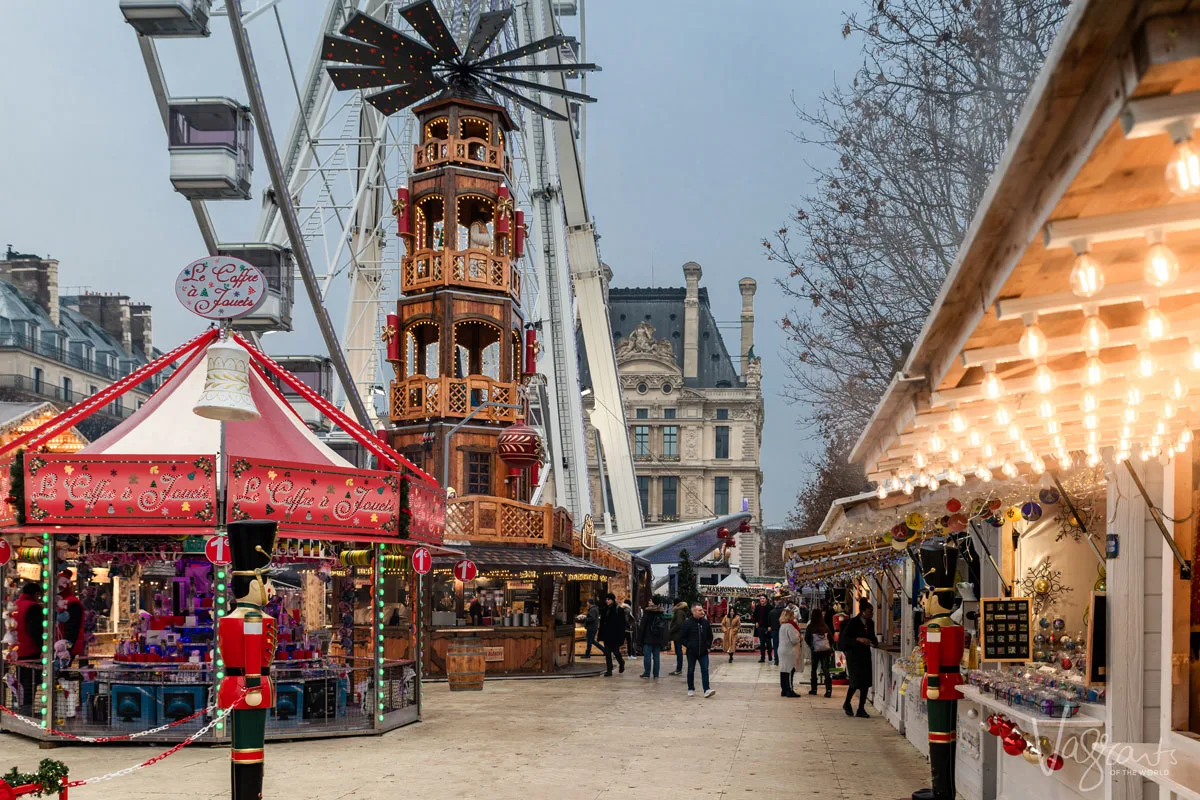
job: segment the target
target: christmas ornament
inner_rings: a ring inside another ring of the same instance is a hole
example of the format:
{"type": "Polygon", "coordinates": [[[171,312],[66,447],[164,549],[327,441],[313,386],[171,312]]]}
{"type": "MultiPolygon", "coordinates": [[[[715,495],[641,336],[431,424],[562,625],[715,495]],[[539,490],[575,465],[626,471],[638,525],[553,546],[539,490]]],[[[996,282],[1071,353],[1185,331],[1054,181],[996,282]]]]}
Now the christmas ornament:
{"type": "Polygon", "coordinates": [[[957,498],[950,498],[946,504],[946,510],[952,514],[955,514],[961,510],[962,504],[957,498]]]}
{"type": "Polygon", "coordinates": [[[1067,586],[1063,583],[1061,571],[1053,569],[1051,560],[1048,556],[1040,563],[1029,570],[1021,583],[1023,593],[1032,599],[1034,613],[1042,614],[1067,592],[1073,591],[1071,587],[1067,586]]]}
{"type": "Polygon", "coordinates": [[[1006,753],[1014,756],[1022,754],[1027,747],[1027,743],[1022,732],[1018,728],[1013,727],[1003,740],[1003,748],[1006,753]]]}
{"type": "Polygon", "coordinates": [[[994,736],[1001,736],[1003,728],[1003,717],[994,714],[988,718],[988,733],[994,736]]]}
{"type": "Polygon", "coordinates": [[[1106,569],[1104,565],[1099,565],[1098,570],[1098,575],[1093,587],[1096,592],[1106,592],[1106,569]]]}
{"type": "Polygon", "coordinates": [[[1034,581],[1034,589],[1037,594],[1044,594],[1048,592],[1050,588],[1050,584],[1048,580],[1043,578],[1039,578],[1034,581]]]}
{"type": "Polygon", "coordinates": [[[949,517],[947,526],[949,530],[956,533],[966,531],[968,524],[968,520],[966,516],[960,513],[955,513],[949,517]]]}
{"type": "Polygon", "coordinates": [[[905,519],[905,523],[908,528],[913,531],[919,531],[924,527],[925,519],[924,515],[915,511],[908,514],[905,519]]]}
{"type": "Polygon", "coordinates": [[[893,541],[893,535],[889,532],[885,532],[882,537],[883,544],[888,544],[890,545],[893,541]]]}
{"type": "Polygon", "coordinates": [[[1038,623],[1040,627],[1044,629],[1049,628],[1050,622],[1047,617],[1040,618],[1038,623]]]}
{"type": "Polygon", "coordinates": [[[1060,617],[1054,619],[1052,624],[1054,629],[1060,631],[1065,629],[1065,620],[1060,617]]]}
{"type": "Polygon", "coordinates": [[[997,511],[1001,508],[1002,504],[1002,500],[995,498],[989,500],[987,504],[988,508],[992,511],[997,511]]]}
{"type": "Polygon", "coordinates": [[[1005,509],[1004,516],[1005,521],[1012,523],[1019,521],[1022,517],[1022,513],[1019,507],[1014,505],[1005,509]]]}
{"type": "Polygon", "coordinates": [[[1021,516],[1026,520],[1031,522],[1039,520],[1042,516],[1043,512],[1042,507],[1036,502],[1031,501],[1021,505],[1021,516]]]}
{"type": "Polygon", "coordinates": [[[1057,489],[1055,488],[1044,488],[1039,491],[1039,499],[1042,504],[1047,505],[1053,505],[1058,503],[1061,498],[1057,489]]]}
{"type": "Polygon", "coordinates": [[[1066,670],[1070,670],[1072,665],[1071,659],[1067,657],[1063,657],[1061,660],[1062,669],[1066,670]]]}
{"type": "Polygon", "coordinates": [[[979,714],[978,710],[973,707],[967,709],[966,713],[967,719],[974,720],[978,718],[979,714]]]}
{"type": "Polygon", "coordinates": [[[1047,638],[1046,634],[1040,632],[1034,635],[1034,643],[1039,646],[1047,644],[1047,638]]]}
{"type": "Polygon", "coordinates": [[[1053,753],[1046,758],[1045,761],[1046,766],[1052,771],[1058,771],[1062,769],[1064,765],[1063,757],[1059,754],[1053,753]]]}

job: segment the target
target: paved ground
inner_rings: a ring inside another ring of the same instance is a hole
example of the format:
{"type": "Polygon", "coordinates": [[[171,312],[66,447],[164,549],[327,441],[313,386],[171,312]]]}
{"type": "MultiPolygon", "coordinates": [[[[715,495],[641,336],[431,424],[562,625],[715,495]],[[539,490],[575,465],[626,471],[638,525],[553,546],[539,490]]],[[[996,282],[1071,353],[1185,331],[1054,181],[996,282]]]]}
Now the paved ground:
{"type": "MultiPolygon", "coordinates": [[[[842,714],[839,698],[780,699],[777,672],[746,655],[731,665],[714,660],[714,698],[688,698],[681,679],[640,680],[637,666],[614,678],[489,682],[482,693],[450,693],[444,683],[427,685],[425,721],[379,737],[268,745],[265,797],[269,800],[453,798],[588,800],[703,800],[707,798],[793,799],[803,797],[897,800],[927,783],[927,765],[914,749],[882,719],[850,719],[842,714]]],[[[135,775],[71,791],[72,800],[160,798],[170,800],[228,797],[228,750],[193,747],[135,775]]],[[[46,755],[67,762],[73,777],[85,778],[137,763],[163,747],[68,747],[47,751],[13,735],[0,733],[0,772],[15,764],[30,769],[46,755]]]]}

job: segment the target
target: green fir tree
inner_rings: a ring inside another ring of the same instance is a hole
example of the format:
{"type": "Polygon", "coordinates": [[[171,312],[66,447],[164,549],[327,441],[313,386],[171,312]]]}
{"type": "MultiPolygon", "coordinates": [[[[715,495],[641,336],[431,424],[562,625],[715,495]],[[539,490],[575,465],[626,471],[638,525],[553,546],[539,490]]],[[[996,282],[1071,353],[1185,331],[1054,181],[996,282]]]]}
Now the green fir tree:
{"type": "Polygon", "coordinates": [[[681,549],[680,558],[676,573],[676,583],[677,599],[685,602],[690,606],[701,602],[701,598],[698,585],[698,580],[693,563],[687,549],[681,549]]]}

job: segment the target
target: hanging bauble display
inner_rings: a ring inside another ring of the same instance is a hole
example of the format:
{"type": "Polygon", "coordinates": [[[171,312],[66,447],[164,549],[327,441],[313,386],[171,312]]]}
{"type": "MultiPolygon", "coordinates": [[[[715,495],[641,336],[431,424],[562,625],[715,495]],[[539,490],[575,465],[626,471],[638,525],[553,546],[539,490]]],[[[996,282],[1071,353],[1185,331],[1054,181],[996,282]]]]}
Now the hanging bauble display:
{"type": "Polygon", "coordinates": [[[913,531],[919,531],[924,527],[925,519],[924,515],[915,511],[908,514],[905,519],[905,523],[908,528],[913,531]]]}
{"type": "Polygon", "coordinates": [[[727,527],[718,527],[717,534],[717,538],[723,540],[729,538],[729,531],[727,527]]]}
{"type": "Polygon", "coordinates": [[[1020,507],[1014,505],[1005,509],[1004,514],[1004,520],[1010,523],[1014,523],[1022,519],[1022,513],[1020,507]]]}
{"type": "Polygon", "coordinates": [[[1024,596],[1032,598],[1033,612],[1041,616],[1067,593],[1073,591],[1072,587],[1068,586],[1063,582],[1061,571],[1053,568],[1050,557],[1046,558],[1028,570],[1020,585],[1024,596]]]}
{"type": "Polygon", "coordinates": [[[1047,617],[1043,617],[1039,619],[1038,624],[1040,628],[1046,629],[1050,627],[1050,621],[1047,617]]]}
{"type": "Polygon", "coordinates": [[[999,737],[1005,735],[1005,730],[1004,725],[1005,721],[1003,717],[999,715],[994,715],[989,718],[989,727],[988,731],[991,735],[999,737]]]}
{"type": "Polygon", "coordinates": [[[948,516],[943,516],[935,519],[934,525],[935,531],[940,534],[945,532],[946,528],[946,523],[948,520],[948,516]]]}
{"type": "Polygon", "coordinates": [[[541,439],[537,431],[533,428],[522,423],[518,423],[509,427],[502,431],[497,441],[498,456],[509,466],[520,469],[532,466],[541,462],[543,454],[543,447],[541,439]]]}
{"type": "Polygon", "coordinates": [[[1021,752],[1021,756],[1028,762],[1032,764],[1038,764],[1041,759],[1041,752],[1027,740],[1025,749],[1021,752]]]}
{"type": "Polygon", "coordinates": [[[999,511],[1002,505],[1002,501],[998,498],[994,498],[989,500],[987,506],[992,511],[999,511]]]}
{"type": "Polygon", "coordinates": [[[981,499],[976,499],[971,505],[970,516],[974,518],[982,516],[986,508],[985,501],[981,499]]]}
{"type": "Polygon", "coordinates": [[[1058,503],[1060,499],[1060,494],[1056,488],[1044,488],[1039,491],[1038,497],[1041,503],[1047,505],[1053,505],[1058,503]]]}
{"type": "Polygon", "coordinates": [[[1049,581],[1044,578],[1039,578],[1034,581],[1034,591],[1039,594],[1043,594],[1049,591],[1050,585],[1049,581]]]}
{"type": "Polygon", "coordinates": [[[979,714],[978,710],[974,706],[967,708],[966,715],[969,720],[974,720],[978,718],[979,714]]]}
{"type": "Polygon", "coordinates": [[[1064,765],[1064,760],[1062,756],[1056,753],[1053,753],[1045,759],[1046,766],[1052,771],[1057,771],[1062,769],[1064,765]]]}
{"type": "Polygon", "coordinates": [[[1003,526],[1004,522],[1000,517],[993,516],[988,518],[987,517],[987,521],[992,527],[999,528],[1003,526]]]}
{"type": "Polygon", "coordinates": [[[1040,663],[1046,661],[1046,651],[1042,650],[1036,650],[1034,653],[1034,660],[1040,663]]]}
{"type": "Polygon", "coordinates": [[[947,526],[949,530],[956,533],[966,531],[968,524],[968,520],[964,514],[960,513],[955,513],[949,517],[947,526]]]}
{"type": "Polygon", "coordinates": [[[1034,635],[1034,642],[1036,645],[1043,646],[1047,643],[1047,638],[1046,634],[1040,632],[1034,635]]]}
{"type": "Polygon", "coordinates": [[[956,498],[950,498],[946,503],[946,510],[952,514],[959,512],[962,507],[961,501],[956,498]]]}
{"type": "Polygon", "coordinates": [[[1077,646],[1076,640],[1069,636],[1063,636],[1060,642],[1060,646],[1066,651],[1071,652],[1075,650],[1077,646]]]}
{"type": "Polygon", "coordinates": [[[1098,575],[1094,585],[1094,591],[1099,592],[1106,592],[1106,568],[1102,563],[1098,568],[1098,575]]]}
{"type": "Polygon", "coordinates": [[[1064,656],[1061,660],[1061,666],[1063,670],[1070,670],[1072,666],[1072,662],[1070,658],[1064,656]]]}
{"type": "Polygon", "coordinates": [[[893,541],[893,537],[890,531],[883,534],[882,539],[883,543],[891,545],[893,541]]]}
{"type": "Polygon", "coordinates": [[[1037,521],[1042,517],[1043,509],[1037,502],[1030,501],[1025,503],[1021,507],[1021,514],[1024,519],[1031,522],[1037,521]]]}
{"type": "Polygon", "coordinates": [[[1053,746],[1051,740],[1045,736],[1040,736],[1038,741],[1039,743],[1039,747],[1043,753],[1049,754],[1049,753],[1053,752],[1053,746]]]}
{"type": "Polygon", "coordinates": [[[1064,619],[1060,617],[1054,619],[1052,624],[1054,629],[1060,631],[1065,629],[1066,624],[1064,619]]]}
{"type": "Polygon", "coordinates": [[[1014,756],[1022,754],[1027,747],[1027,743],[1022,732],[1018,728],[1013,727],[1003,740],[1003,747],[1006,753],[1014,756]]]}

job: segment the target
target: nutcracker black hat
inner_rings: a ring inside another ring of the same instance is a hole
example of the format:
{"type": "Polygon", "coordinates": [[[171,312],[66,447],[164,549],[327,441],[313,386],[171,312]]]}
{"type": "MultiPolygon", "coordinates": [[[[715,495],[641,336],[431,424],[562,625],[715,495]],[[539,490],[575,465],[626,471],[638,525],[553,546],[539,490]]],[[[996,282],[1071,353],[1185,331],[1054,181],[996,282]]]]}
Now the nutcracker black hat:
{"type": "Polygon", "coordinates": [[[955,601],[956,593],[958,549],[954,543],[941,544],[926,542],[920,547],[920,558],[923,577],[928,590],[939,594],[939,604],[946,608],[952,608],[955,601]]]}
{"type": "Polygon", "coordinates": [[[269,578],[269,570],[277,529],[277,523],[269,520],[249,520],[228,523],[228,532],[232,563],[232,587],[235,597],[241,597],[246,594],[253,579],[257,577],[265,583],[269,578]]]}

